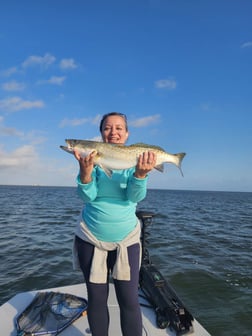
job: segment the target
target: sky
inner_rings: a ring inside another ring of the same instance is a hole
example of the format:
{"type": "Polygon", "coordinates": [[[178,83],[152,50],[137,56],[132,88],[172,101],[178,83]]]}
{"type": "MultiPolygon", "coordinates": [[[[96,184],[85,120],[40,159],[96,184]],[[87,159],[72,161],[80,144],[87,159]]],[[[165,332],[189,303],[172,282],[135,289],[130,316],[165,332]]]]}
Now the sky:
{"type": "Polygon", "coordinates": [[[154,171],[149,174],[148,188],[191,190],[238,191],[252,192],[252,2],[248,0],[165,0],[35,0],[9,0],[0,3],[0,184],[31,185],[75,186],[78,172],[78,163],[73,156],[58,148],[68,138],[96,140],[99,136],[99,122],[103,114],[113,111],[118,111],[128,116],[130,135],[127,145],[140,142],[160,146],[170,153],[187,152],[182,164],[184,178],[173,164],[165,164],[165,173],[154,171]]]}

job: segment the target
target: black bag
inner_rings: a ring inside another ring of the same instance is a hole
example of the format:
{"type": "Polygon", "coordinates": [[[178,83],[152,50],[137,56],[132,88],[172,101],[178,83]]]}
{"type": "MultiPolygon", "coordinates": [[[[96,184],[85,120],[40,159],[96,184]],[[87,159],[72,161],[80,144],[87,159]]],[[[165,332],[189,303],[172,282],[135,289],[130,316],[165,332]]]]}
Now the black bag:
{"type": "Polygon", "coordinates": [[[142,223],[142,233],[141,237],[142,249],[142,259],[140,271],[139,285],[142,291],[156,313],[156,318],[157,326],[162,329],[169,327],[173,329],[176,333],[176,335],[181,335],[193,331],[193,327],[192,322],[194,318],[181,301],[172,287],[164,278],[152,262],[146,245],[148,242],[147,238],[150,233],[146,230],[152,223],[152,218],[154,217],[154,213],[143,211],[138,211],[137,214],[142,223]]]}
{"type": "Polygon", "coordinates": [[[158,327],[163,329],[169,326],[175,331],[177,335],[181,335],[188,332],[192,332],[193,330],[192,322],[194,318],[186,308],[182,302],[178,297],[176,293],[153,264],[146,264],[141,266],[140,273],[140,287],[145,295],[147,299],[155,310],[156,314],[156,319],[158,327]]]}

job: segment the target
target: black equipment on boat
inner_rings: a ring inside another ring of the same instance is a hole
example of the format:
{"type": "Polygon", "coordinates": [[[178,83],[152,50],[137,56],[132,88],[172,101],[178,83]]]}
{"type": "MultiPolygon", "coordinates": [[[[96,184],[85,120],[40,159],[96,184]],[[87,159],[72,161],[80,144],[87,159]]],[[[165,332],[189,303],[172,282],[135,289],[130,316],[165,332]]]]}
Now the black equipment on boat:
{"type": "Polygon", "coordinates": [[[156,313],[157,326],[162,329],[169,327],[173,329],[176,333],[176,335],[181,335],[193,331],[192,322],[194,318],[184,305],[177,295],[175,291],[162,275],[151,261],[149,252],[146,246],[147,242],[147,237],[149,234],[147,227],[152,223],[152,219],[155,214],[150,212],[142,211],[137,211],[137,217],[142,221],[142,234],[141,238],[142,248],[142,261],[140,271],[140,276],[139,285],[146,298],[154,309],[156,313]]]}

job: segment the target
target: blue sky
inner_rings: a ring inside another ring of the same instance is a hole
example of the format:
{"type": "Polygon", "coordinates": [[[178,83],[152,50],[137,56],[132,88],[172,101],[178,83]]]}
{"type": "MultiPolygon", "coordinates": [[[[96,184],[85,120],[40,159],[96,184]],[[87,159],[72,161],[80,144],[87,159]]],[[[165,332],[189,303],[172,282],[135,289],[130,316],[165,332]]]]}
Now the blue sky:
{"type": "Polygon", "coordinates": [[[10,0],[0,4],[0,184],[29,184],[74,186],[78,165],[73,157],[59,149],[65,138],[95,139],[99,136],[98,125],[102,114],[112,111],[120,111],[128,116],[130,127],[130,136],[128,144],[141,142],[158,145],[170,153],[187,152],[183,165],[184,178],[177,168],[167,164],[164,173],[154,172],[150,174],[149,188],[204,190],[252,191],[252,19],[252,2],[248,0],[225,1],[219,0],[127,0],[89,0],[56,0],[18,1],[10,0]]]}

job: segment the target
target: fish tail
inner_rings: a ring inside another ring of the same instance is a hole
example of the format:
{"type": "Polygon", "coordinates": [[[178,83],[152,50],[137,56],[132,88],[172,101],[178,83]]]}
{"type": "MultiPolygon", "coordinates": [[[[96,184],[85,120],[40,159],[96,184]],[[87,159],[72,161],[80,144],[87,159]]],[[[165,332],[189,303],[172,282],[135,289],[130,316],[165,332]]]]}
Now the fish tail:
{"type": "Polygon", "coordinates": [[[186,154],[187,153],[177,153],[179,154],[175,154],[175,155],[177,159],[176,161],[178,162],[175,163],[177,167],[178,167],[180,171],[182,176],[184,176],[183,173],[181,166],[182,161],[184,157],[186,154]]]}

